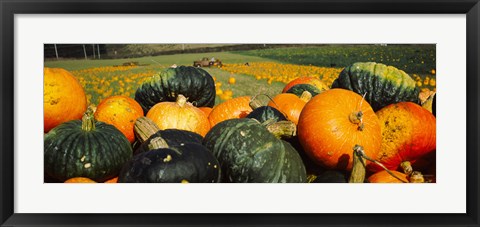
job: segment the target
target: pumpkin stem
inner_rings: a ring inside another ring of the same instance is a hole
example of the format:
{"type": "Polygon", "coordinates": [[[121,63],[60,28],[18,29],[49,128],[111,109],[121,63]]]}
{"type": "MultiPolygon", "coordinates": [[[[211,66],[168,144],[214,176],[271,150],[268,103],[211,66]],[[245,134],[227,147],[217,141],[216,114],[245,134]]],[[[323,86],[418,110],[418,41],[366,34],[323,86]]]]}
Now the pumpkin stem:
{"type": "Polygon", "coordinates": [[[255,95],[253,99],[252,97],[252,99],[249,103],[249,105],[252,109],[253,110],[262,106],[263,106],[259,100],[254,98],[256,97],[255,95]]]}
{"type": "Polygon", "coordinates": [[[412,183],[424,183],[425,181],[425,180],[421,172],[415,171],[413,171],[409,176],[409,182],[412,183]]]}
{"type": "Polygon", "coordinates": [[[142,143],[144,142],[153,135],[160,130],[160,129],[155,122],[154,122],[150,119],[146,117],[142,116],[137,119],[134,125],[134,131],[137,139],[142,143]]]}
{"type": "Polygon", "coordinates": [[[86,111],[82,117],[82,125],[81,127],[83,131],[90,131],[95,130],[95,124],[94,111],[90,106],[86,111]]]}
{"type": "Polygon", "coordinates": [[[296,135],[296,126],[293,122],[289,121],[281,121],[275,122],[272,118],[273,123],[267,124],[265,125],[268,131],[274,135],[278,138],[290,138],[296,135]]]}
{"type": "Polygon", "coordinates": [[[408,175],[412,174],[413,170],[413,169],[410,162],[408,161],[403,161],[400,165],[403,170],[403,172],[407,175],[408,175]]]}
{"type": "Polygon", "coordinates": [[[357,130],[362,131],[363,131],[364,127],[363,118],[363,112],[361,111],[357,111],[359,112],[352,112],[349,116],[349,120],[354,124],[358,125],[357,130]]]}
{"type": "Polygon", "coordinates": [[[407,183],[409,183],[403,180],[398,177],[392,172],[381,163],[371,158],[365,154],[363,150],[360,150],[362,151],[358,153],[361,154],[364,159],[365,157],[365,159],[378,165],[382,168],[393,177],[401,181],[402,182],[407,183]]]}
{"type": "Polygon", "coordinates": [[[359,145],[355,145],[353,149],[353,165],[351,174],[349,179],[349,183],[363,183],[365,179],[366,172],[366,168],[365,161],[363,156],[364,152],[363,151],[363,147],[359,145]]]}
{"type": "Polygon", "coordinates": [[[310,101],[312,97],[312,94],[308,91],[303,91],[300,97],[300,99],[306,102],[310,101]]]}
{"type": "Polygon", "coordinates": [[[159,137],[154,137],[156,138],[151,139],[149,145],[148,143],[148,148],[151,150],[165,148],[169,148],[168,144],[167,143],[163,138],[159,137]]]}
{"type": "Polygon", "coordinates": [[[184,107],[185,103],[186,105],[187,100],[188,99],[184,96],[180,94],[177,97],[176,102],[180,107],[184,107]]]}

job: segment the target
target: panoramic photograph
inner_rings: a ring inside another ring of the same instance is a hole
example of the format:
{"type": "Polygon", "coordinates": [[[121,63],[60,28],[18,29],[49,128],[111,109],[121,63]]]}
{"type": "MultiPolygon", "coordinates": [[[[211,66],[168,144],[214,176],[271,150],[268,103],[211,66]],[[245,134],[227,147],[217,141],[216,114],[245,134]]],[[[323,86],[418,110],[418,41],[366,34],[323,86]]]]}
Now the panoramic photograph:
{"type": "Polygon", "coordinates": [[[436,44],[431,44],[221,44],[58,44],[44,44],[44,183],[436,183],[436,44]]]}

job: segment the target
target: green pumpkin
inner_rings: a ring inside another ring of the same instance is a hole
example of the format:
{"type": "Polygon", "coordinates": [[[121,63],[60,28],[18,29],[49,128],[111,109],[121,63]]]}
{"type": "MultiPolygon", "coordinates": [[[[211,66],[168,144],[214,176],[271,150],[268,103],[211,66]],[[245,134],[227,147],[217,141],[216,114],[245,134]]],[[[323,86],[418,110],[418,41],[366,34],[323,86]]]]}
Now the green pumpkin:
{"type": "Polygon", "coordinates": [[[214,126],[204,138],[204,144],[217,158],[222,168],[223,178],[223,182],[248,183],[302,183],[306,182],[306,170],[301,158],[295,149],[288,143],[279,139],[264,126],[254,119],[244,118],[240,119],[232,119],[224,121],[214,126]]]}
{"type": "Polygon", "coordinates": [[[118,183],[216,183],[220,181],[221,172],[219,163],[210,151],[202,145],[197,143],[187,143],[177,146],[160,146],[151,150],[136,155],[123,166],[118,178],[118,183]]]}
{"type": "Polygon", "coordinates": [[[286,93],[291,93],[296,95],[299,97],[301,96],[304,91],[309,91],[312,96],[313,97],[326,90],[321,90],[321,89],[310,84],[299,84],[292,86],[288,91],[287,89],[286,93]]]}
{"type": "Polygon", "coordinates": [[[245,117],[255,119],[262,123],[268,121],[268,120],[272,120],[276,122],[279,121],[286,121],[287,119],[284,114],[275,108],[268,106],[263,106],[256,108],[245,117]]]}
{"type": "Polygon", "coordinates": [[[176,101],[178,95],[181,94],[187,97],[188,101],[199,107],[207,106],[208,107],[214,107],[216,94],[215,87],[213,79],[209,73],[202,69],[190,66],[178,66],[180,67],[169,68],[143,82],[140,87],[136,90],[135,99],[142,107],[145,113],[153,106],[158,103],[168,101],[172,102],[176,101]]]}
{"type": "Polygon", "coordinates": [[[44,173],[51,179],[55,179],[61,182],[74,177],[86,177],[98,182],[102,182],[117,176],[122,167],[132,156],[132,149],[128,140],[121,132],[112,125],[101,122],[95,122],[92,111],[89,108],[81,120],[75,120],[64,123],[54,128],[44,136],[44,173]]]}
{"type": "Polygon", "coordinates": [[[407,73],[392,66],[388,66],[383,64],[372,62],[358,62],[346,67],[340,74],[338,78],[332,83],[332,88],[341,88],[353,91],[361,95],[365,95],[365,99],[372,107],[374,111],[376,111],[390,104],[401,102],[413,102],[419,104],[419,90],[416,86],[415,82],[407,73]]]}

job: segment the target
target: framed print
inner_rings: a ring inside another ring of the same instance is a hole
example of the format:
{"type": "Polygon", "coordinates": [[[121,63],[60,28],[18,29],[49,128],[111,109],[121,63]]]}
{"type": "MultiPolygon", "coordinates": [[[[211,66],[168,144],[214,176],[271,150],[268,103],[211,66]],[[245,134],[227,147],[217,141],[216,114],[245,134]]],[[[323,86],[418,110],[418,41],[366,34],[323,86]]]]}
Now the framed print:
{"type": "Polygon", "coordinates": [[[44,0],[34,1],[1,1],[2,18],[0,75],[1,93],[1,205],[1,226],[117,226],[277,226],[363,226],[367,225],[392,226],[478,226],[478,176],[479,5],[477,0],[371,1],[151,1],[137,2],[128,0],[85,2],[44,0]]]}

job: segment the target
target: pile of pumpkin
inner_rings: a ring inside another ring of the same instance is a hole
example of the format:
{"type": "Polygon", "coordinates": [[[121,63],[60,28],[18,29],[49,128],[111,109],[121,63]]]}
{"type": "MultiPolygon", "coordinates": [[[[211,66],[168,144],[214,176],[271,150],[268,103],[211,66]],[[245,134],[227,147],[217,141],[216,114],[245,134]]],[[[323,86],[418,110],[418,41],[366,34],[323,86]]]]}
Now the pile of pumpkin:
{"type": "Polygon", "coordinates": [[[214,80],[204,69],[185,66],[171,67],[146,80],[136,91],[134,99],[124,96],[114,96],[104,99],[97,107],[88,106],[83,89],[73,76],[65,70],[45,68],[44,119],[44,167],[46,182],[108,182],[131,183],[185,183],[189,182],[212,183],[219,182],[258,183],[285,182],[289,183],[364,182],[434,182],[434,177],[426,181],[422,172],[435,177],[436,126],[434,93],[423,103],[419,98],[419,91],[413,79],[404,72],[393,67],[371,62],[359,62],[346,67],[330,87],[315,77],[301,77],[287,84],[280,95],[269,97],[269,103],[262,103],[259,98],[261,94],[233,98],[214,106],[216,95],[214,80]]]}

